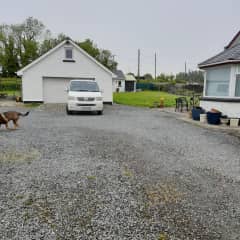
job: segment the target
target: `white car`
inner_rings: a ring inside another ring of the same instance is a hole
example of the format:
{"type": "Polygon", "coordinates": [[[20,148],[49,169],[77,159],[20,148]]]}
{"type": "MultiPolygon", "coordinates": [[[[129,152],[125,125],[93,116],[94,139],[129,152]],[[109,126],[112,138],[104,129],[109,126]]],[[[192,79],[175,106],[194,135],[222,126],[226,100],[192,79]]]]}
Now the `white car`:
{"type": "Polygon", "coordinates": [[[77,80],[71,80],[68,89],[67,87],[68,96],[68,100],[67,104],[66,109],[67,114],[71,114],[76,111],[94,111],[98,113],[100,116],[103,112],[103,99],[102,94],[96,81],[92,80],[81,80],[75,79],[77,80]]]}

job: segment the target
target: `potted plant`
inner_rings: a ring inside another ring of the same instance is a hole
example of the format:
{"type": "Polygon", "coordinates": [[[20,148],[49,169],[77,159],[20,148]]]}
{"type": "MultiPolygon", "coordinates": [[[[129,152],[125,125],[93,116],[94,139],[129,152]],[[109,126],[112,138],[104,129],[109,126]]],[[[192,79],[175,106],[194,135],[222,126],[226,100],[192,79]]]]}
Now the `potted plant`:
{"type": "Polygon", "coordinates": [[[199,107],[193,107],[192,110],[192,119],[196,121],[200,121],[200,114],[204,114],[205,112],[205,110],[203,108],[199,107]]]}
{"type": "Polygon", "coordinates": [[[216,109],[211,109],[211,111],[207,112],[207,119],[209,124],[218,125],[221,123],[220,119],[222,115],[222,113],[216,109]]]}

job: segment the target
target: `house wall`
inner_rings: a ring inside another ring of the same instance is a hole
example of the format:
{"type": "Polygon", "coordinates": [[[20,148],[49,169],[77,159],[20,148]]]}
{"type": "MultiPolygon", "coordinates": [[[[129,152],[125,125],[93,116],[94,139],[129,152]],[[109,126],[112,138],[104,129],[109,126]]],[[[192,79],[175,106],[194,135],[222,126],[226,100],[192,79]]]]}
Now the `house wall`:
{"type": "Polygon", "coordinates": [[[225,102],[209,101],[203,100],[205,101],[200,101],[200,106],[206,110],[206,111],[210,111],[213,107],[214,108],[220,111],[225,115],[226,115],[231,118],[240,118],[240,101],[239,103],[229,102],[225,102]]]}
{"type": "Polygon", "coordinates": [[[125,92],[125,80],[117,79],[113,79],[113,92],[117,92],[117,87],[119,90],[119,92],[125,92]],[[121,87],[118,86],[118,82],[121,81],[121,87]]]}
{"type": "Polygon", "coordinates": [[[223,113],[224,115],[228,115],[228,117],[235,118],[240,118],[240,97],[236,97],[235,95],[236,81],[236,74],[240,74],[240,65],[234,64],[228,65],[211,68],[206,69],[204,75],[204,94],[203,92],[204,99],[200,102],[200,106],[206,110],[207,111],[211,110],[213,108],[217,109],[223,113]],[[213,73],[213,70],[217,70],[215,69],[220,69],[222,70],[215,74],[216,78],[221,80],[222,78],[228,74],[229,76],[229,84],[228,95],[226,96],[210,96],[206,95],[206,84],[207,76],[210,72],[213,73]],[[221,74],[219,76],[219,73],[223,73],[221,74]],[[209,98],[210,100],[207,99],[209,98]]]}
{"type": "Polygon", "coordinates": [[[57,49],[54,52],[31,67],[24,71],[22,78],[23,101],[43,101],[43,77],[55,77],[74,78],[94,78],[98,83],[101,90],[103,90],[103,96],[104,102],[112,102],[112,75],[108,72],[103,69],[98,65],[79,51],[76,47],[71,45],[73,48],[73,58],[76,62],[62,62],[65,57],[65,53],[64,48],[66,45],[57,49]]]}

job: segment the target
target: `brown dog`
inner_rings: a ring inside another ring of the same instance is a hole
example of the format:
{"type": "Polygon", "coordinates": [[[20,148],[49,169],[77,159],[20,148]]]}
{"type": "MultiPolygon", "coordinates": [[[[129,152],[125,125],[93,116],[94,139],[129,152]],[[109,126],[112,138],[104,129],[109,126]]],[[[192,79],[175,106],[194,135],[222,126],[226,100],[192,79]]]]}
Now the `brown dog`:
{"type": "Polygon", "coordinates": [[[17,129],[15,128],[19,127],[18,122],[20,116],[26,116],[30,113],[28,112],[25,113],[25,114],[14,111],[7,111],[9,112],[0,113],[0,127],[1,125],[1,124],[5,124],[6,128],[9,129],[10,129],[8,125],[9,122],[12,121],[14,125],[14,129],[17,129]]]}

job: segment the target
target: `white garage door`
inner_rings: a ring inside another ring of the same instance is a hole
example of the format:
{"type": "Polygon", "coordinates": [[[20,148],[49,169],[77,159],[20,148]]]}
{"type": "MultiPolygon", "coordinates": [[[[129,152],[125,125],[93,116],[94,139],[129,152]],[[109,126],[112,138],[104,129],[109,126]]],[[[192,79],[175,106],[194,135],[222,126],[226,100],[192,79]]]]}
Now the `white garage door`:
{"type": "Polygon", "coordinates": [[[67,88],[70,81],[70,79],[60,78],[43,78],[43,99],[44,103],[66,103],[67,101],[67,95],[66,88],[67,88]]]}

